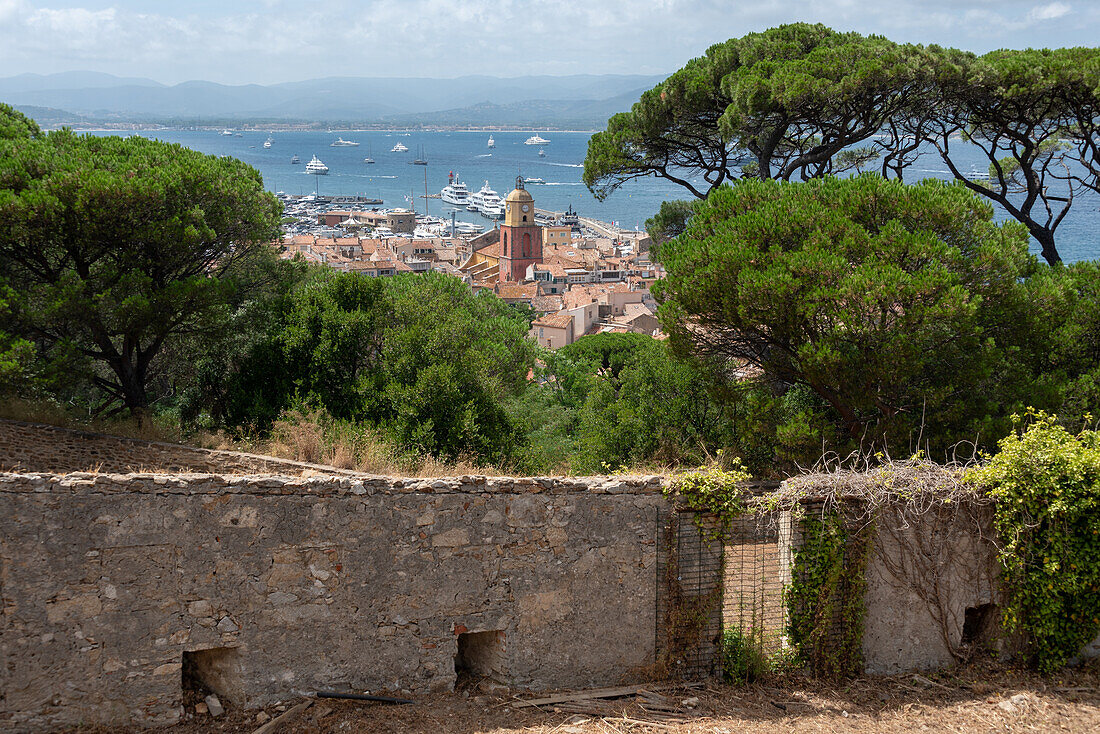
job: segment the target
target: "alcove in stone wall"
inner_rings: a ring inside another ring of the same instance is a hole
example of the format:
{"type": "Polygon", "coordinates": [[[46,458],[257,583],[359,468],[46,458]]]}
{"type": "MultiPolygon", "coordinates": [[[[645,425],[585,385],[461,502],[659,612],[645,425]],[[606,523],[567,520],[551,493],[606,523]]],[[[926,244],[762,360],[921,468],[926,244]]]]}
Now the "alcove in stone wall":
{"type": "Polygon", "coordinates": [[[185,699],[191,694],[201,699],[207,692],[216,694],[221,702],[239,705],[245,704],[244,688],[238,649],[230,647],[216,647],[200,650],[184,651],[182,659],[181,682],[185,699]]]}
{"type": "Polygon", "coordinates": [[[499,682],[505,678],[505,633],[500,630],[461,633],[458,637],[456,654],[454,661],[456,677],[456,688],[477,683],[486,678],[499,682]]]}

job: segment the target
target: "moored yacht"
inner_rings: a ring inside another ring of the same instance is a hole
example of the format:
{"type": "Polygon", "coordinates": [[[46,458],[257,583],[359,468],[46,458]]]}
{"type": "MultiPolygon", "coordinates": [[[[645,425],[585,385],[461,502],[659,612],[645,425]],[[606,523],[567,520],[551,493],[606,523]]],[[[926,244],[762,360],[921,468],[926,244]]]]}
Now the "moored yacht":
{"type": "Polygon", "coordinates": [[[266,150],[267,149],[271,148],[273,143],[273,138],[269,136],[265,142],[264,141],[263,146],[266,150]]]}
{"type": "Polygon", "coordinates": [[[350,141],[342,139],[342,137],[338,137],[337,140],[330,143],[330,147],[358,147],[359,143],[354,141],[350,141]]]}
{"type": "Polygon", "coordinates": [[[391,152],[406,152],[410,149],[399,141],[391,150],[391,152]]]}
{"type": "Polygon", "coordinates": [[[549,144],[551,141],[540,136],[537,134],[530,137],[525,141],[525,145],[542,145],[549,144]]]}
{"type": "Polygon", "coordinates": [[[491,134],[488,139],[487,146],[489,148],[495,148],[495,143],[494,138],[491,134]]]}
{"type": "Polygon", "coordinates": [[[314,155],[311,160],[306,166],[306,172],[311,174],[324,175],[328,173],[329,169],[323,162],[314,155]]]}
{"type": "Polygon", "coordinates": [[[290,161],[291,164],[300,164],[300,159],[295,153],[290,161]]]}
{"type": "Polygon", "coordinates": [[[465,207],[469,205],[470,194],[465,184],[458,180],[457,176],[452,173],[448,176],[449,184],[441,190],[440,197],[443,202],[456,206],[465,207]]]}
{"type": "Polygon", "coordinates": [[[477,192],[470,196],[470,203],[467,208],[471,210],[476,211],[489,218],[494,219],[498,219],[503,218],[504,212],[504,202],[497,192],[490,187],[488,181],[485,181],[483,187],[477,192]]]}

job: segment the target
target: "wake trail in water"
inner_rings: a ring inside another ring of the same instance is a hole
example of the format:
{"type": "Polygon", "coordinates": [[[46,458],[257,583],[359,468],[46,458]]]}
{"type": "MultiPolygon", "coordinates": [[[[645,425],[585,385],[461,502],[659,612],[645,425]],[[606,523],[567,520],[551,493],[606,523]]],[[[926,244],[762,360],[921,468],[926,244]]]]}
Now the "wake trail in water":
{"type": "Polygon", "coordinates": [[[579,168],[584,168],[583,164],[573,164],[563,163],[547,162],[543,162],[547,165],[564,167],[579,168]]]}

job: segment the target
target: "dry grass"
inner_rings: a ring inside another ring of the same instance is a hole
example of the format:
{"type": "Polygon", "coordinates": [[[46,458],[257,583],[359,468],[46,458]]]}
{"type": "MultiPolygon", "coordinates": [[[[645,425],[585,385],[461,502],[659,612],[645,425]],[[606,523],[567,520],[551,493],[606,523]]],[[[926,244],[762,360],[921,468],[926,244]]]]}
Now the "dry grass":
{"type": "Polygon", "coordinates": [[[216,448],[227,443],[228,439],[223,434],[204,431],[184,431],[176,421],[164,416],[155,416],[140,423],[133,417],[107,419],[81,418],[55,404],[43,401],[28,401],[17,398],[8,398],[0,402],[0,418],[50,425],[62,428],[84,431],[140,440],[173,443],[182,443],[203,448],[216,448]]]}
{"type": "MultiPolygon", "coordinates": [[[[133,417],[108,420],[83,420],[51,403],[12,399],[0,403],[0,418],[5,418],[134,439],[175,443],[207,449],[252,453],[378,475],[405,477],[436,477],[478,475],[513,475],[525,473],[510,465],[486,463],[468,456],[451,461],[400,449],[387,441],[379,431],[345,421],[337,421],[318,412],[287,411],[266,436],[231,436],[223,432],[185,430],[168,416],[156,416],[139,424],[133,417]]],[[[625,475],[663,475],[675,471],[675,467],[653,464],[639,464],[628,467],[621,467],[610,473],[625,475]]],[[[557,475],[573,475],[568,465],[552,467],[550,473],[557,475]]]]}
{"type": "MultiPolygon", "coordinates": [[[[1044,679],[1025,672],[1003,668],[984,661],[941,674],[862,678],[836,685],[793,677],[740,687],[710,685],[703,689],[663,692],[678,699],[699,698],[685,722],[645,720],[646,713],[631,697],[602,702],[590,708],[605,710],[597,715],[560,710],[567,708],[585,709],[585,705],[516,709],[515,698],[505,695],[446,694],[417,698],[417,706],[393,706],[329,700],[316,702],[299,721],[283,730],[308,734],[344,734],[352,731],[385,734],[619,734],[643,732],[670,734],[771,734],[775,732],[832,732],[857,734],[921,731],[966,733],[1044,731],[1092,732],[1100,730],[1100,676],[1095,665],[1044,679]]],[[[232,710],[218,722],[200,714],[162,731],[172,734],[203,734],[251,732],[257,728],[256,711],[232,710]]],[[[281,711],[269,706],[265,714],[276,717],[281,711]]],[[[107,732],[92,727],[83,732],[107,732]]]]}
{"type": "Polygon", "coordinates": [[[462,458],[454,462],[446,462],[431,456],[402,451],[384,439],[381,433],[368,427],[333,420],[321,414],[290,411],[275,423],[268,439],[247,445],[247,449],[237,448],[267,455],[373,474],[391,476],[457,476],[481,474],[510,474],[510,467],[481,463],[469,458],[462,458]]]}

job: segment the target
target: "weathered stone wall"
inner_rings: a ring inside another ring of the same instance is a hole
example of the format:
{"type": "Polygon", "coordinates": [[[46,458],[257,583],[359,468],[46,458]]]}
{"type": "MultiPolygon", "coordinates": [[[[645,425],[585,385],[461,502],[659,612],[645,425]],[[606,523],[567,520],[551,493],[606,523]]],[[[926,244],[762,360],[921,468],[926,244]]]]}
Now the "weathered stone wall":
{"type": "Polygon", "coordinates": [[[350,476],[355,473],[329,467],[245,453],[211,450],[161,442],[152,442],[61,428],[47,425],[0,419],[0,470],[61,473],[87,471],[122,473],[137,471],[234,473],[271,473],[295,475],[308,471],[350,476]]]}
{"type": "Polygon", "coordinates": [[[658,477],[575,479],[466,478],[426,480],[368,478],[186,475],[2,474],[0,480],[0,729],[34,730],[82,722],[155,724],[173,722],[180,713],[183,654],[217,648],[219,687],[233,705],[253,706],[320,688],[420,691],[449,688],[454,680],[459,634],[498,630],[477,643],[493,645],[491,665],[508,684],[537,688],[617,683],[654,661],[655,543],[658,510],[663,504],[658,477]]]}
{"type": "Polygon", "coordinates": [[[952,650],[963,653],[968,608],[975,622],[979,620],[981,607],[989,605],[982,629],[975,628],[970,646],[999,646],[1004,643],[995,639],[999,587],[997,551],[993,542],[989,506],[955,506],[933,509],[922,515],[902,518],[886,507],[876,522],[871,554],[867,564],[866,611],[863,645],[866,672],[874,674],[893,674],[906,671],[939,669],[956,663],[952,650]]]}

